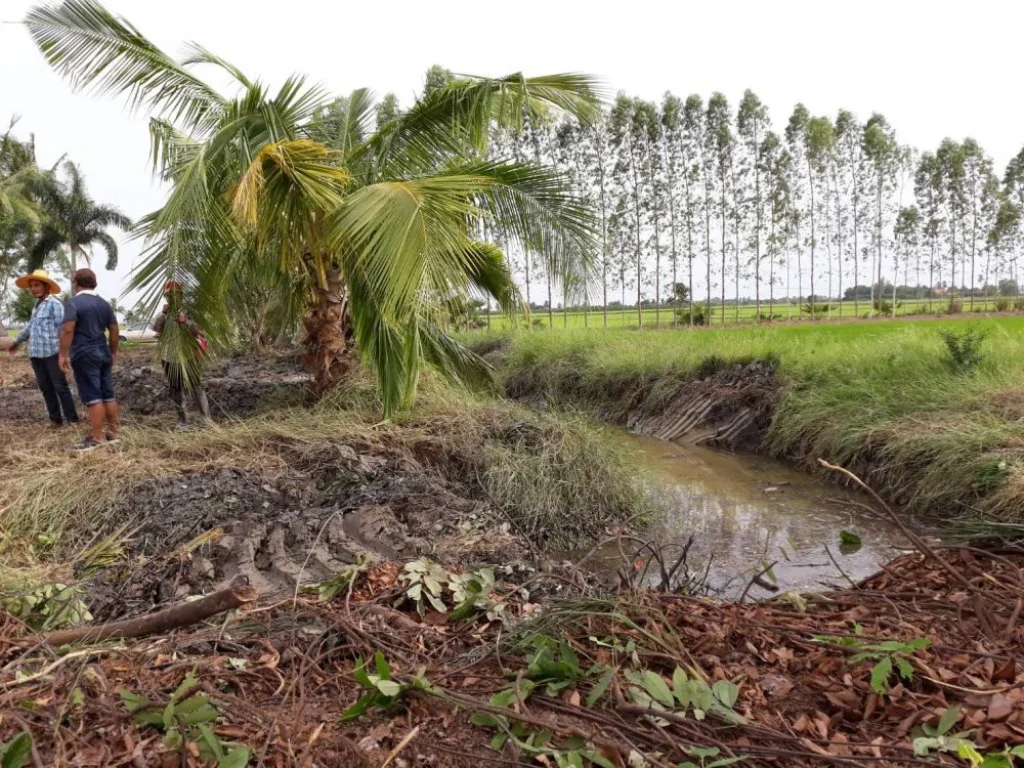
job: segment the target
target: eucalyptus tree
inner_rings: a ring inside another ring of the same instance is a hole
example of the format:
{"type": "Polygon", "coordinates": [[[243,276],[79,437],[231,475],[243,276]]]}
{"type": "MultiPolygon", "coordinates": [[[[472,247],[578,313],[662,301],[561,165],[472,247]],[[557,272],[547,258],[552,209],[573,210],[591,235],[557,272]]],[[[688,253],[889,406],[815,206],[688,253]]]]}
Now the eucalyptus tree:
{"type": "Polygon", "coordinates": [[[1022,221],[1021,208],[1010,198],[1004,195],[1000,199],[999,206],[991,229],[988,234],[987,244],[1006,262],[1008,278],[1013,282],[1015,297],[1019,298],[1018,250],[1017,246],[1021,236],[1021,225],[1022,221]]]}
{"type": "MultiPolygon", "coordinates": [[[[767,108],[749,88],[745,92],[737,113],[737,129],[745,147],[747,156],[751,159],[751,168],[753,179],[753,195],[748,210],[752,209],[753,253],[756,313],[760,317],[761,289],[762,236],[764,228],[764,217],[765,203],[762,186],[762,181],[770,170],[771,162],[767,162],[763,154],[765,149],[764,138],[770,127],[770,121],[767,108]]],[[[777,139],[772,149],[777,149],[777,139]]]]}
{"type": "Polygon", "coordinates": [[[885,204],[888,195],[894,187],[898,158],[898,148],[894,132],[882,114],[875,113],[868,120],[863,129],[863,151],[871,172],[872,183],[875,199],[874,222],[873,232],[872,289],[871,299],[874,306],[876,300],[875,285],[882,285],[883,252],[884,242],[885,204]]]}
{"type": "MultiPolygon", "coordinates": [[[[1019,214],[1024,215],[1024,148],[1008,163],[1003,177],[1004,193],[1007,200],[1015,207],[1019,214]]],[[[1012,256],[1015,272],[1013,279],[1017,279],[1016,270],[1017,260],[1019,256],[1019,248],[1022,244],[1020,227],[1018,223],[1013,235],[1012,256]]]]}
{"type": "MultiPolygon", "coordinates": [[[[707,120],[702,98],[696,94],[691,94],[686,100],[683,110],[684,141],[691,150],[695,159],[694,172],[702,193],[698,204],[703,213],[704,225],[704,252],[706,275],[706,322],[710,323],[712,304],[712,250],[711,227],[714,162],[714,156],[709,145],[707,120]]],[[[695,286],[690,285],[692,295],[695,286]]],[[[691,312],[691,325],[694,318],[691,312]]]]}
{"type": "MultiPolygon", "coordinates": [[[[861,205],[863,174],[863,159],[861,147],[861,128],[854,114],[847,110],[839,110],[835,122],[836,150],[835,179],[835,201],[839,272],[838,296],[844,297],[843,278],[846,260],[852,262],[853,271],[852,276],[854,291],[854,315],[859,316],[859,293],[856,289],[859,277],[859,230],[862,216],[861,205]],[[852,239],[852,247],[844,252],[844,245],[850,244],[852,239]],[[847,231],[852,237],[846,240],[847,231]]],[[[841,302],[838,314],[842,317],[844,309],[841,302]]]]}
{"type": "Polygon", "coordinates": [[[806,156],[808,187],[810,195],[809,214],[811,234],[810,241],[810,291],[812,311],[810,316],[815,317],[815,280],[817,233],[816,223],[820,211],[827,203],[827,175],[835,144],[835,135],[831,121],[824,117],[811,117],[806,120],[806,156]]]}
{"type": "Polygon", "coordinates": [[[931,311],[935,287],[935,272],[938,268],[940,283],[942,266],[938,254],[938,249],[945,222],[944,216],[946,196],[940,161],[935,153],[925,152],[920,157],[915,170],[914,183],[915,195],[922,218],[922,236],[928,247],[928,309],[931,311]]]}
{"type": "MultiPolygon", "coordinates": [[[[551,116],[545,109],[532,112],[523,112],[523,126],[525,139],[533,160],[538,168],[553,164],[552,150],[554,129],[551,116]]],[[[561,261],[547,259],[546,255],[552,252],[539,240],[532,244],[536,257],[534,263],[542,268],[546,282],[548,328],[554,327],[553,313],[554,309],[553,290],[556,283],[561,283],[567,286],[573,281],[570,276],[560,271],[561,261]]],[[[435,88],[442,88],[449,82],[442,77],[448,71],[443,69],[441,75],[435,74],[435,88]]],[[[428,72],[428,86],[430,85],[430,72],[428,72]]],[[[427,95],[432,91],[428,88],[427,95]]]]}
{"type": "MultiPolygon", "coordinates": [[[[832,255],[832,229],[833,223],[831,213],[836,162],[836,142],[834,126],[827,117],[813,117],[808,122],[808,156],[813,174],[812,184],[816,183],[818,187],[817,191],[819,231],[823,229],[826,258],[825,264],[828,280],[828,287],[826,295],[830,300],[833,295],[833,281],[834,277],[832,255]]],[[[812,250],[812,295],[814,294],[813,279],[814,259],[812,250]]],[[[829,300],[827,312],[831,316],[832,304],[829,300]]],[[[814,191],[812,187],[812,209],[814,191]]]]}
{"type": "MultiPolygon", "coordinates": [[[[493,215],[510,240],[529,245],[541,243],[567,260],[587,251],[594,221],[557,172],[528,163],[477,159],[485,155],[493,125],[520,126],[523,114],[539,114],[553,105],[584,117],[595,113],[592,81],[580,76],[466,78],[439,88],[344,152],[307,137],[307,126],[329,100],[325,92],[291,76],[275,93],[199,45],[190,45],[184,62],[171,58],[130,25],[92,0],[69,0],[31,10],[25,23],[48,62],[77,87],[125,95],[133,107],[151,111],[150,134],[158,173],[171,187],[164,206],[143,220],[148,250],[131,284],[154,306],[167,279],[179,281],[192,293],[196,317],[214,335],[227,329],[233,308],[223,300],[237,267],[270,260],[296,289],[305,335],[306,358],[315,371],[314,394],[321,394],[353,368],[356,352],[377,373],[380,395],[386,414],[412,401],[423,361],[462,382],[486,378],[485,364],[437,327],[439,311],[472,288],[492,295],[502,309],[512,313],[521,303],[503,255],[493,244],[474,241],[470,235],[479,216],[493,215]],[[198,65],[213,65],[233,79],[238,95],[226,97],[195,73],[198,65]]],[[[355,121],[362,131],[374,118],[370,108],[355,121]]],[[[193,357],[184,344],[173,351],[184,364],[193,357]]]]}
{"type": "Polygon", "coordinates": [[[645,115],[641,102],[620,93],[612,108],[610,120],[612,143],[617,155],[616,171],[630,215],[628,223],[624,220],[622,232],[625,236],[628,227],[629,238],[632,242],[636,285],[636,305],[638,326],[643,328],[643,314],[642,299],[644,250],[643,241],[643,231],[648,218],[645,214],[649,204],[648,176],[645,172],[649,165],[648,153],[649,149],[645,115]]]}
{"type": "MultiPolygon", "coordinates": [[[[665,183],[668,213],[669,243],[669,255],[672,273],[671,283],[674,289],[678,281],[678,268],[680,231],[681,223],[687,217],[689,200],[686,194],[686,164],[683,153],[682,130],[682,101],[667,91],[663,97],[660,114],[662,147],[665,169],[665,183]]],[[[692,290],[692,266],[688,286],[692,290]]],[[[674,324],[678,324],[678,314],[674,313],[674,324]]]]}
{"type": "Polygon", "coordinates": [[[650,102],[642,101],[637,103],[635,115],[638,125],[638,132],[643,144],[643,163],[642,170],[644,178],[645,198],[645,208],[649,225],[649,240],[654,257],[655,326],[660,325],[661,285],[662,270],[661,257],[662,233],[669,210],[669,199],[660,113],[657,106],[650,102]]]}
{"type": "Polygon", "coordinates": [[[721,300],[722,322],[725,323],[726,307],[727,251],[728,245],[727,221],[730,211],[730,203],[728,194],[736,145],[735,137],[732,129],[730,109],[726,98],[721,92],[715,92],[709,100],[706,115],[706,141],[713,161],[714,177],[718,193],[718,211],[720,219],[721,253],[721,300]]]}
{"type": "MultiPolygon", "coordinates": [[[[912,257],[918,257],[922,218],[917,206],[902,207],[897,215],[893,231],[895,247],[893,290],[891,312],[895,319],[897,308],[896,293],[899,277],[899,260],[902,255],[904,280],[908,285],[909,266],[912,257]]],[[[917,258],[918,266],[921,261],[917,258]]]]}
{"type": "Polygon", "coordinates": [[[808,162],[807,129],[810,116],[805,106],[798,103],[789,119],[785,132],[786,141],[792,158],[790,184],[794,204],[792,208],[792,228],[797,256],[797,272],[798,296],[802,301],[803,293],[803,241],[801,235],[801,223],[809,216],[804,203],[805,186],[808,179],[812,177],[810,166],[808,162]]]}
{"type": "Polygon", "coordinates": [[[960,243],[958,235],[963,230],[966,207],[965,181],[966,177],[964,148],[958,143],[948,138],[942,141],[936,153],[937,171],[943,190],[943,200],[947,225],[945,229],[947,237],[950,266],[950,289],[955,292],[958,247],[960,243]]]}
{"type": "MultiPolygon", "coordinates": [[[[784,253],[784,244],[788,242],[792,203],[789,182],[791,171],[791,158],[778,135],[772,131],[768,131],[761,144],[760,151],[761,174],[765,181],[767,202],[769,214],[769,227],[767,241],[769,276],[768,282],[769,292],[769,317],[774,316],[774,290],[776,282],[776,271],[780,264],[780,254],[784,253]]],[[[790,289],[787,278],[787,294],[790,289]]],[[[786,262],[788,276],[788,259],[786,262]]]]}
{"type": "Polygon", "coordinates": [[[106,270],[114,270],[118,262],[118,244],[108,230],[112,228],[130,231],[134,222],[119,209],[110,205],[96,203],[88,193],[84,177],[76,164],[65,160],[60,166],[61,174],[55,169],[41,175],[36,185],[36,196],[44,214],[37,238],[30,250],[28,262],[29,269],[41,268],[46,261],[61,253],[66,258],[72,275],[78,268],[79,258],[91,267],[93,250],[98,245],[106,254],[106,270]]]}
{"type": "MultiPolygon", "coordinates": [[[[602,293],[602,314],[604,327],[608,326],[608,300],[609,278],[614,250],[614,238],[611,219],[614,202],[613,176],[615,164],[614,153],[611,144],[608,112],[603,109],[597,119],[582,122],[574,118],[567,118],[566,122],[573,126],[572,139],[576,144],[573,156],[579,164],[579,172],[586,198],[597,212],[602,293]]],[[[589,297],[585,294],[585,301],[589,303],[589,297]]]]}
{"type": "MultiPolygon", "coordinates": [[[[970,310],[974,310],[976,287],[976,263],[979,245],[983,248],[992,225],[985,221],[994,219],[997,208],[994,197],[998,194],[992,162],[973,138],[966,138],[962,144],[964,176],[963,185],[965,210],[969,219],[964,231],[970,254],[970,310]]],[[[987,282],[987,268],[984,282],[987,282]]]]}

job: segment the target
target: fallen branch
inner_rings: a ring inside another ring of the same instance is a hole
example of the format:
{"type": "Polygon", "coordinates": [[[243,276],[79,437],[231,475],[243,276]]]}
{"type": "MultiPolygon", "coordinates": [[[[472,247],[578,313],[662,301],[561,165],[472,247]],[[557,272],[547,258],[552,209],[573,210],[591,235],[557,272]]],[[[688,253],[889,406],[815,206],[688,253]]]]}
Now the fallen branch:
{"type": "Polygon", "coordinates": [[[245,584],[243,580],[236,579],[231,586],[194,601],[181,603],[157,612],[118,622],[53,632],[44,637],[45,643],[55,647],[83,641],[94,642],[110,639],[136,638],[166,632],[198,623],[221,613],[238,608],[243,604],[254,601],[258,596],[256,589],[245,584]]]}
{"type": "MultiPolygon", "coordinates": [[[[970,593],[974,595],[978,595],[978,589],[944,559],[939,557],[935,551],[919,536],[908,528],[887,503],[869,486],[850,470],[832,464],[820,458],[819,462],[824,468],[842,473],[870,495],[879,505],[893,523],[919,551],[932,559],[970,593]]],[[[1013,605],[992,597],[993,602],[1008,610],[1012,610],[1013,605]]]]}

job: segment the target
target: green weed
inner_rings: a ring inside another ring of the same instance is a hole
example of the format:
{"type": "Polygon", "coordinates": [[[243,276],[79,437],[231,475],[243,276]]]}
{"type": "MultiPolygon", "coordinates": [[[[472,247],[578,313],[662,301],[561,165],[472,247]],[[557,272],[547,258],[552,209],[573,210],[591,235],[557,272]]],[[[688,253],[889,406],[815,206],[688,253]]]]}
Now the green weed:
{"type": "Polygon", "coordinates": [[[119,691],[121,701],[137,724],[152,727],[163,732],[162,744],[184,754],[189,743],[197,745],[201,759],[218,768],[243,768],[249,764],[252,751],[246,746],[224,742],[213,732],[211,725],[219,716],[215,704],[204,694],[192,693],[199,683],[199,679],[189,674],[164,704],[151,702],[148,698],[123,689],[119,691]]]}

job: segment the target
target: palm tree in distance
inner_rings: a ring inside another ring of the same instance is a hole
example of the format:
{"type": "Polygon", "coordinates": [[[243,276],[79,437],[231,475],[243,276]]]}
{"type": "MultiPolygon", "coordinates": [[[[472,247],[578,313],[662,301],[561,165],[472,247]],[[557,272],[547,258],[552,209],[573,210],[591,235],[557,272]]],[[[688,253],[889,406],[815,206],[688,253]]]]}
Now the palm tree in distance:
{"type": "Polygon", "coordinates": [[[88,194],[84,180],[78,167],[72,161],[65,161],[61,166],[65,177],[60,179],[56,168],[40,175],[35,190],[43,215],[38,236],[29,253],[29,269],[41,268],[52,257],[63,254],[65,263],[71,274],[77,270],[80,257],[88,267],[92,265],[92,249],[98,244],[107,254],[105,268],[110,271],[116,268],[118,260],[118,248],[116,240],[106,231],[113,226],[128,232],[133,227],[132,221],[116,207],[96,203],[88,194]]]}
{"type": "Polygon", "coordinates": [[[376,373],[385,414],[412,401],[422,363],[430,363],[450,378],[466,383],[487,378],[486,364],[439,328],[448,305],[471,292],[492,297],[505,312],[514,313],[523,306],[503,253],[493,244],[472,237],[482,230],[501,232],[504,243],[543,254],[556,275],[588,274],[594,229],[591,211],[569,191],[569,181],[548,167],[493,158],[487,147],[495,129],[521,131],[525,121],[558,110],[588,121],[596,114],[597,97],[592,79],[578,74],[528,78],[518,74],[498,79],[463,77],[428,91],[411,109],[375,124],[372,94],[359,89],[345,100],[342,117],[326,135],[313,129],[329,101],[324,91],[293,75],[275,92],[201,46],[189,44],[182,62],[166,55],[126,21],[107,12],[96,0],[66,0],[58,5],[35,7],[26,18],[27,27],[49,63],[76,87],[127,96],[132,107],[149,110],[152,157],[158,173],[172,185],[166,204],[140,223],[148,246],[132,283],[154,307],[167,280],[181,282],[192,297],[194,312],[215,339],[229,334],[235,313],[245,309],[225,300],[244,280],[272,281],[303,317],[305,358],[315,371],[314,394],[322,394],[350,370],[358,354],[376,373]],[[233,78],[237,93],[225,96],[196,75],[198,65],[212,65],[233,78]]]}

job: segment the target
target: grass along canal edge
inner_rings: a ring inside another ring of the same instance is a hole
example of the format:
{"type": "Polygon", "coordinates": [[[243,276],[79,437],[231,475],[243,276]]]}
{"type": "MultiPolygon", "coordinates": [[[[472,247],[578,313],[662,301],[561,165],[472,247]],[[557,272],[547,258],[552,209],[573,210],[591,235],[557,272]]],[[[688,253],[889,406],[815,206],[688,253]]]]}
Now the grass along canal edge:
{"type": "Polygon", "coordinates": [[[854,471],[891,502],[913,512],[954,516],[972,513],[1019,524],[1024,515],[1024,317],[920,323],[907,322],[665,332],[597,331],[527,332],[474,339],[475,348],[496,363],[506,395],[563,410],[580,410],[603,421],[671,439],[689,439],[733,449],[754,450],[796,462],[811,471],[820,472],[819,458],[854,471]],[[970,330],[984,333],[977,363],[958,369],[941,334],[947,332],[961,336],[970,330]]]}

